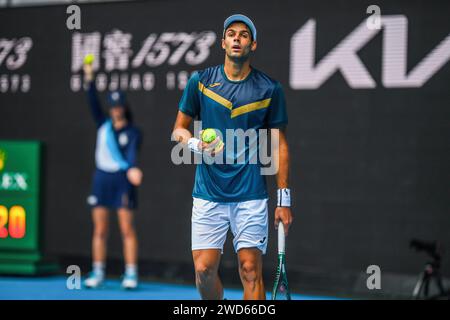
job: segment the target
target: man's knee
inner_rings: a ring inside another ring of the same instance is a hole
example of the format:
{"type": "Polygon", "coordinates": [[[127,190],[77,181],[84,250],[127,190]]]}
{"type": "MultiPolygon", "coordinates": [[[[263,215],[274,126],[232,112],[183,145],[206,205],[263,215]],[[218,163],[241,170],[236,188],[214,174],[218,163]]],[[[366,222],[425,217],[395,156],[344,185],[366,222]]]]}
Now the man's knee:
{"type": "Polygon", "coordinates": [[[204,283],[210,281],[216,277],[217,275],[217,271],[213,267],[203,263],[197,263],[195,266],[195,271],[197,280],[201,283],[204,283]]]}
{"type": "Polygon", "coordinates": [[[240,265],[240,272],[244,281],[248,283],[253,283],[257,281],[261,278],[260,269],[255,261],[242,261],[240,265]]]}

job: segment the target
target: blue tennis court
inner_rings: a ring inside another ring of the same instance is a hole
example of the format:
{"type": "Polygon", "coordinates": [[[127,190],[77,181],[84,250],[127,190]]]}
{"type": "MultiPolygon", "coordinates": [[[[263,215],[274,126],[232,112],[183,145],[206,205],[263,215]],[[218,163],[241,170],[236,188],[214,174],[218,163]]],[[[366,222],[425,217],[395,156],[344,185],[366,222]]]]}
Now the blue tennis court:
{"type": "MultiPolygon", "coordinates": [[[[104,286],[100,289],[93,290],[84,288],[69,290],[66,284],[67,279],[62,276],[32,278],[24,277],[0,277],[0,300],[198,300],[200,297],[195,287],[190,285],[171,284],[155,282],[147,282],[141,281],[137,290],[130,291],[126,291],[121,288],[119,279],[107,279],[104,286]]],[[[334,300],[337,298],[322,296],[315,296],[293,293],[291,299],[298,300],[334,300]]],[[[225,292],[224,297],[229,300],[238,300],[242,299],[242,290],[225,288],[225,292]]],[[[267,291],[267,297],[270,298],[271,294],[267,291]]]]}

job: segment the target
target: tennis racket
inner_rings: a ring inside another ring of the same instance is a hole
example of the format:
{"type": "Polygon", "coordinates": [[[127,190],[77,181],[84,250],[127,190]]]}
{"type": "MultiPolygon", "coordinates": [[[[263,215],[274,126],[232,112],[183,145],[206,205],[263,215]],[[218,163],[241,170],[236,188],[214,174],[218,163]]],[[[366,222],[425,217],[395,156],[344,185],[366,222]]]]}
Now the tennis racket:
{"type": "Polygon", "coordinates": [[[286,269],[285,250],[285,236],[284,225],[280,222],[278,226],[278,262],[275,280],[272,292],[272,300],[291,300],[291,296],[288,284],[286,269]]]}

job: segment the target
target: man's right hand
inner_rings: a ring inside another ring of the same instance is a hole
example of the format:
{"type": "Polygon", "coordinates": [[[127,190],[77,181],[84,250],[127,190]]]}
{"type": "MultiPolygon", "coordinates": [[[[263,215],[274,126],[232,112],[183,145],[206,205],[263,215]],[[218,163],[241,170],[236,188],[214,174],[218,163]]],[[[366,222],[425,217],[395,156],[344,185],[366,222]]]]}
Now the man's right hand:
{"type": "Polygon", "coordinates": [[[218,137],[213,141],[209,143],[204,142],[197,138],[191,137],[188,141],[188,146],[190,150],[198,154],[205,154],[209,156],[213,157],[222,152],[223,148],[224,148],[224,144],[220,138],[221,137],[218,137]]]}
{"type": "MultiPolygon", "coordinates": [[[[221,140],[220,136],[217,136],[216,139],[209,143],[208,143],[201,141],[199,145],[199,150],[208,154],[213,157],[223,151],[224,145],[223,141],[221,140]]],[[[201,137],[202,132],[201,130],[200,135],[201,137]]]]}

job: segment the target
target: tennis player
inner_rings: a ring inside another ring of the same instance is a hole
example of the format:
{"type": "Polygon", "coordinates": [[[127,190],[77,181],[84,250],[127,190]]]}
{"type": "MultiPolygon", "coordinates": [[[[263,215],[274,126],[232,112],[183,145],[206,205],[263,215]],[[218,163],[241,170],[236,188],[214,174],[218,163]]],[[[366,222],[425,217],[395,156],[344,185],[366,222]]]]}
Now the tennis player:
{"type": "MultiPolygon", "coordinates": [[[[222,46],[225,52],[225,64],[208,68],[193,74],[189,81],[181,99],[172,137],[177,141],[184,144],[194,152],[206,154],[210,157],[238,157],[237,151],[230,155],[225,147],[222,151],[216,152],[217,146],[234,142],[218,137],[208,144],[192,136],[189,128],[193,119],[201,119],[203,128],[215,128],[224,135],[227,129],[241,130],[269,128],[272,134],[279,133],[279,147],[277,153],[279,160],[279,168],[277,173],[278,199],[274,222],[277,227],[281,220],[287,232],[293,218],[290,207],[290,191],[288,184],[289,153],[285,130],[288,121],[284,95],[281,84],[250,65],[250,57],[257,47],[257,31],[253,22],[245,15],[237,14],[227,18],[224,23],[222,46]]],[[[268,236],[268,196],[265,179],[261,172],[261,164],[250,164],[248,156],[244,163],[214,162],[203,162],[197,165],[193,194],[192,225],[192,251],[196,277],[196,284],[202,299],[223,299],[223,287],[218,274],[219,263],[227,233],[230,226],[234,237],[233,244],[239,260],[239,272],[244,291],[244,299],[265,299],[265,292],[262,274],[262,255],[266,252],[268,236]]],[[[249,148],[249,143],[245,143],[245,148],[249,148]]]]}
{"type": "Polygon", "coordinates": [[[140,132],[133,124],[130,110],[127,104],[124,93],[120,91],[108,92],[109,117],[103,113],[97,93],[91,64],[84,64],[84,70],[85,82],[88,86],[88,98],[93,117],[97,126],[97,137],[95,153],[96,168],[94,173],[91,194],[88,198],[88,203],[92,208],[92,214],[94,229],[92,242],[93,268],[88,277],[84,282],[85,286],[89,288],[97,288],[103,283],[105,276],[105,265],[107,253],[107,239],[110,210],[117,211],[120,228],[123,241],[123,248],[125,264],[125,270],[121,286],[126,289],[135,289],[138,284],[137,257],[138,243],[135,229],[133,223],[133,212],[137,205],[136,189],[141,183],[143,175],[141,170],[136,165],[141,136],[140,132]]]}

